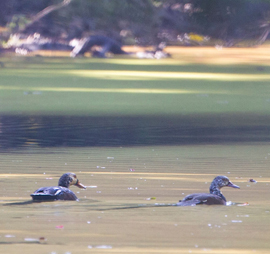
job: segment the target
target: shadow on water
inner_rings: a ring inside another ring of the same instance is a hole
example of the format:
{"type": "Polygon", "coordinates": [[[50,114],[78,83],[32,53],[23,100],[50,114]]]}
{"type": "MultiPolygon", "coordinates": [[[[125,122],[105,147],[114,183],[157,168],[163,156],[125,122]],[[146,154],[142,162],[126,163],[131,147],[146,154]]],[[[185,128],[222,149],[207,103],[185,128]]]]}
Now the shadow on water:
{"type": "Polygon", "coordinates": [[[7,245],[11,245],[15,244],[13,245],[22,244],[45,244],[38,241],[34,241],[30,242],[32,241],[26,242],[20,241],[16,241],[14,242],[0,242],[0,245],[4,245],[3,244],[7,245]]]}
{"type": "Polygon", "coordinates": [[[35,203],[36,202],[34,202],[31,200],[27,201],[19,202],[6,203],[2,205],[5,206],[14,206],[27,205],[35,203]]]}
{"type": "Polygon", "coordinates": [[[29,146],[50,147],[80,147],[103,146],[130,146],[153,145],[174,145],[218,143],[241,142],[270,142],[270,116],[223,114],[221,115],[200,115],[154,116],[137,116],[133,117],[125,116],[105,116],[101,117],[83,116],[79,117],[75,116],[12,116],[5,115],[0,117],[0,148],[3,152],[7,148],[24,148],[29,146]]]}
{"type": "MultiPolygon", "coordinates": [[[[118,206],[112,205],[114,206],[108,205],[110,206],[106,205],[105,206],[92,204],[90,206],[86,204],[83,204],[87,206],[88,210],[95,211],[106,211],[119,210],[136,209],[141,208],[139,209],[145,208],[143,209],[152,208],[171,207],[183,207],[177,203],[156,203],[154,204],[119,204],[118,206]]],[[[2,205],[5,206],[17,206],[35,204],[54,203],[55,203],[55,201],[33,202],[32,200],[28,200],[30,201],[6,203],[2,205]]],[[[242,206],[246,204],[238,203],[232,203],[226,206],[238,205],[236,206],[242,206]]],[[[198,205],[201,206],[207,206],[205,205],[198,205]]],[[[193,206],[197,206],[195,205],[190,205],[193,206]]],[[[94,201],[97,202],[99,201],[94,201]]]]}
{"type": "MultiPolygon", "coordinates": [[[[184,205],[179,205],[179,203],[158,203],[154,204],[136,204],[132,205],[128,204],[126,205],[124,204],[118,207],[111,207],[94,209],[91,210],[102,211],[121,210],[131,209],[146,208],[155,208],[174,207],[179,207],[179,209],[182,207],[186,206],[184,205]]],[[[246,204],[240,203],[230,203],[225,206],[243,206],[246,204]]],[[[198,206],[203,207],[208,207],[208,205],[204,205],[200,204],[201,205],[187,205],[187,206],[192,207],[198,206]]],[[[213,205],[211,206],[215,206],[217,205],[213,205]]]]}
{"type": "MultiPolygon", "coordinates": [[[[29,201],[16,202],[12,202],[3,204],[3,206],[18,206],[22,205],[39,204],[50,203],[52,204],[58,202],[64,202],[61,204],[66,204],[67,201],[58,200],[44,201],[39,201],[27,200],[29,201]]],[[[96,203],[100,201],[96,200],[90,199],[92,200],[87,200],[88,202],[90,201],[92,203],[96,203]]],[[[71,201],[72,203],[75,201],[71,201]]]]}
{"type": "MultiPolygon", "coordinates": [[[[90,205],[86,205],[92,209],[89,210],[101,211],[118,210],[129,209],[144,208],[163,207],[177,206],[177,204],[155,204],[151,205],[147,204],[136,204],[132,205],[128,204],[129,205],[123,204],[122,204],[117,207],[113,206],[114,207],[99,208],[97,208],[101,206],[99,205],[92,204],[89,206],[90,205]]],[[[51,203],[51,204],[55,203],[55,201],[51,201],[35,202],[31,200],[27,201],[20,202],[16,202],[6,203],[2,205],[4,206],[22,206],[34,204],[38,204],[51,203]]],[[[94,201],[94,203],[98,202],[99,201],[94,201]]],[[[93,201],[94,200],[91,200],[91,204],[93,201]]],[[[64,201],[59,201],[62,202],[64,201]]],[[[62,204],[64,204],[63,202],[62,204]]]]}
{"type": "Polygon", "coordinates": [[[119,210],[134,209],[143,208],[153,208],[164,207],[168,207],[177,206],[177,204],[155,204],[151,205],[147,204],[148,205],[144,204],[139,204],[135,205],[129,205],[118,207],[102,208],[96,209],[96,211],[102,211],[119,210]]]}

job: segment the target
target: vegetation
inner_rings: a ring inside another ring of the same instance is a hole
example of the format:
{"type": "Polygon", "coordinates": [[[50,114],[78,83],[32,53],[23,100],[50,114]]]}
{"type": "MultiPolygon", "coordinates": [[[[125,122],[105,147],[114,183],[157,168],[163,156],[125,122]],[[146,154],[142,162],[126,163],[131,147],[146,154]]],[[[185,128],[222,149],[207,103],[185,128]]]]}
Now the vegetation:
{"type": "Polygon", "coordinates": [[[270,0],[264,0],[253,1],[249,0],[203,0],[113,0],[115,1],[101,0],[97,1],[91,0],[87,1],[81,0],[41,0],[37,1],[27,0],[0,1],[0,26],[4,27],[1,34],[2,39],[7,39],[10,34],[18,32],[31,33],[36,32],[48,37],[71,39],[75,37],[79,38],[86,35],[96,33],[101,33],[117,39],[123,39],[125,43],[155,44],[161,41],[165,41],[175,43],[186,33],[193,33],[209,37],[216,40],[225,46],[233,46],[244,40],[252,41],[253,44],[260,44],[264,42],[268,36],[270,31],[270,0]]]}

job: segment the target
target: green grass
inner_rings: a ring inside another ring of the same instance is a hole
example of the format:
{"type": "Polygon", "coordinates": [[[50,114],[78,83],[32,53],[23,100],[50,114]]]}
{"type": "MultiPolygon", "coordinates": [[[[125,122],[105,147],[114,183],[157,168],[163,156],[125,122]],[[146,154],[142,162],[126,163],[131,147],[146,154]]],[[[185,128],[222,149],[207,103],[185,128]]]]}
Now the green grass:
{"type": "Polygon", "coordinates": [[[270,73],[270,66],[258,67],[260,64],[225,65],[186,63],[177,59],[151,60],[127,59],[97,59],[87,58],[81,59],[42,57],[19,57],[15,58],[1,58],[6,67],[0,69],[0,114],[29,115],[90,115],[94,116],[117,115],[138,115],[142,116],[155,115],[216,114],[229,113],[270,115],[270,73]]]}

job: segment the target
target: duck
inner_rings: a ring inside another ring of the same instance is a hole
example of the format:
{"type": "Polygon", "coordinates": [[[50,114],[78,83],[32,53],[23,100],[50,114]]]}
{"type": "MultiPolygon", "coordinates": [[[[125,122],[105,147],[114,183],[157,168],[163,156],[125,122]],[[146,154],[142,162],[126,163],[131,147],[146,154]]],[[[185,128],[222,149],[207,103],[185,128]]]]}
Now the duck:
{"type": "Polygon", "coordinates": [[[240,187],[232,183],[227,176],[218,176],[216,177],[215,177],[210,186],[210,193],[196,193],[188,195],[182,200],[181,200],[176,204],[179,206],[189,206],[202,205],[200,204],[207,205],[226,205],[226,199],[222,193],[221,193],[220,189],[224,187],[230,187],[239,189],[240,187]]]}
{"type": "Polygon", "coordinates": [[[82,184],[80,182],[77,178],[76,174],[69,172],[70,173],[66,173],[61,176],[58,182],[58,186],[46,187],[42,187],[38,189],[32,194],[30,195],[34,201],[40,202],[45,201],[66,200],[78,200],[77,196],[74,193],[74,192],[69,189],[69,186],[74,185],[80,188],[86,189],[86,187],[82,184]]]}

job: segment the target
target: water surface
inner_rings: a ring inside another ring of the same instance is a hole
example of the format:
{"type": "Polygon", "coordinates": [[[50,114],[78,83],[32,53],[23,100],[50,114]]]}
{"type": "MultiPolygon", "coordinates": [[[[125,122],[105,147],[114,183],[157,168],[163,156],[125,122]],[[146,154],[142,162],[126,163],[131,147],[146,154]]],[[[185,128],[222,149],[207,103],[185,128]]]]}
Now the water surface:
{"type": "Polygon", "coordinates": [[[20,252],[32,254],[113,253],[269,253],[269,180],[270,131],[269,104],[270,100],[267,49],[256,49],[226,49],[220,50],[200,48],[182,48],[173,59],[156,60],[112,59],[82,59],[34,57],[1,59],[5,65],[1,72],[0,117],[0,253],[16,253],[20,252]],[[32,203],[29,195],[39,187],[56,185],[60,176],[67,172],[75,172],[84,185],[88,186],[86,190],[72,188],[81,201],[75,202],[32,203]],[[228,201],[232,201],[232,206],[210,206],[178,207],[173,205],[186,195],[195,192],[207,192],[212,179],[218,175],[226,175],[242,189],[224,189],[223,193],[228,201]],[[248,182],[250,178],[256,179],[257,183],[248,182]]]}
{"type": "Polygon", "coordinates": [[[39,148],[30,146],[26,149],[0,154],[1,212],[0,248],[6,253],[18,253],[18,248],[22,248],[29,253],[52,253],[136,253],[252,253],[267,253],[269,249],[269,218],[270,214],[268,194],[270,177],[269,168],[269,143],[259,144],[160,146],[128,147],[90,147],[78,148],[59,147],[39,148]],[[189,207],[163,206],[159,204],[173,204],[189,193],[207,191],[210,183],[216,175],[226,175],[242,189],[222,189],[227,200],[237,204],[229,206],[203,206],[189,207]],[[71,188],[81,200],[76,202],[23,203],[30,200],[30,195],[37,187],[56,185],[60,174],[74,171],[82,183],[89,187],[85,190],[71,188]],[[248,182],[250,178],[257,180],[256,184],[248,182]]]}
{"type": "Polygon", "coordinates": [[[147,116],[138,115],[126,116],[67,116],[59,115],[55,116],[49,115],[20,115],[2,115],[0,118],[0,148],[3,153],[10,149],[28,149],[31,147],[93,147],[108,146],[112,147],[127,146],[171,145],[210,144],[218,144],[244,142],[242,143],[255,142],[270,142],[270,125],[269,127],[270,117],[266,115],[246,114],[207,114],[169,115],[157,116],[153,115],[147,116]]]}

